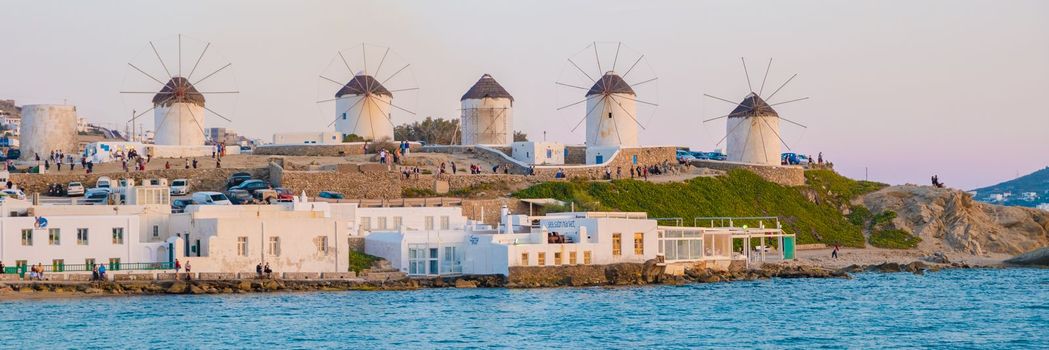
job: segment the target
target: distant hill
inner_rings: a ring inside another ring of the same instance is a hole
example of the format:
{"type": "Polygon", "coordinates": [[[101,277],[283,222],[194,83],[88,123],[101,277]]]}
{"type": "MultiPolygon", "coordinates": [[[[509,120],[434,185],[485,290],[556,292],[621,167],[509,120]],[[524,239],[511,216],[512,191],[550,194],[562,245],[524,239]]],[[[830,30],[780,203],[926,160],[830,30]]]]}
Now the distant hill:
{"type": "Polygon", "coordinates": [[[976,192],[976,199],[981,201],[1001,203],[1007,205],[1014,205],[1032,207],[1036,206],[1041,203],[1049,203],[1049,166],[1029,174],[991,186],[972,190],[976,192]],[[1013,194],[1008,198],[1004,198],[999,202],[993,196],[997,194],[1003,195],[1009,193],[1013,194]],[[1032,192],[1037,193],[1037,198],[1022,198],[1023,193],[1032,192]]]}

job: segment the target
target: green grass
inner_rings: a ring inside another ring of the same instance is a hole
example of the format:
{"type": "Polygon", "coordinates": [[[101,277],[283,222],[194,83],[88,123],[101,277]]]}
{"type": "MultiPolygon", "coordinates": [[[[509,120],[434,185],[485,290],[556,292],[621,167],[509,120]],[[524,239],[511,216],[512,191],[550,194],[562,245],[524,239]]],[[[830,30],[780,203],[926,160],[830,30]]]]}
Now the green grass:
{"type": "Polygon", "coordinates": [[[916,247],[919,242],[921,242],[921,238],[912,235],[904,230],[896,229],[891,229],[887,230],[881,230],[872,232],[869,238],[869,243],[873,246],[880,248],[895,249],[908,249],[916,247]]]}
{"type": "Polygon", "coordinates": [[[882,183],[850,179],[830,170],[822,169],[824,170],[811,170],[805,171],[807,186],[817,191],[822,199],[829,201],[839,207],[848,207],[849,203],[852,199],[865,194],[876,191],[888,186],[882,183]]]}
{"type": "MultiPolygon", "coordinates": [[[[840,244],[853,247],[864,247],[864,240],[860,226],[850,222],[833,203],[813,203],[803,193],[804,187],[793,188],[769,182],[749,171],[739,169],[728,172],[726,176],[716,177],[697,177],[686,182],[656,183],[632,180],[617,180],[609,182],[589,182],[579,181],[542,183],[517,192],[513,196],[520,198],[552,198],[576,203],[576,210],[611,211],[645,211],[652,217],[681,217],[687,225],[692,225],[694,217],[727,216],[779,216],[786,232],[796,234],[800,244],[815,243],[840,244]]],[[[870,183],[856,184],[844,177],[834,178],[824,174],[816,174],[821,184],[848,189],[837,193],[859,193],[875,187],[870,183]]]]}
{"type": "Polygon", "coordinates": [[[350,251],[349,256],[349,270],[359,273],[364,270],[370,268],[374,262],[380,259],[379,257],[373,256],[363,253],[354,251],[350,251]]]}

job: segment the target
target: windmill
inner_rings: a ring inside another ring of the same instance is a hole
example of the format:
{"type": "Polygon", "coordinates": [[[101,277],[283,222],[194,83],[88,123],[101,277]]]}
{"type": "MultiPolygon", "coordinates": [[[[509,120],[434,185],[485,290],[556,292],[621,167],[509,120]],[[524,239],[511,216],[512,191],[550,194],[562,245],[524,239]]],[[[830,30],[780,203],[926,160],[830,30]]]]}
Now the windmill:
{"type": "MultiPolygon", "coordinates": [[[[363,43],[350,49],[339,50],[319,76],[318,89],[318,105],[326,105],[334,102],[334,118],[328,125],[344,135],[356,135],[366,140],[394,139],[393,112],[416,114],[401,102],[394,102],[395,93],[398,100],[414,101],[414,92],[418,90],[418,85],[408,63],[406,63],[388,47],[363,43]]],[[[330,109],[322,108],[324,114],[330,113],[330,109]]]]}
{"type": "MultiPolygon", "coordinates": [[[[185,38],[180,33],[176,39],[157,42],[150,41],[144,58],[133,59],[128,65],[128,76],[120,93],[126,95],[153,94],[150,108],[141,108],[142,99],[134,98],[130,104],[143,112],[133,112],[129,123],[134,127],[138,118],[152,111],[154,115],[154,144],[177,146],[203,146],[207,140],[205,128],[205,116],[209,113],[231,123],[230,112],[217,112],[214,103],[231,109],[236,100],[212,97],[235,95],[239,93],[236,88],[230,62],[217,56],[210,42],[205,43],[198,40],[185,38]]],[[[134,132],[129,139],[134,140],[134,132]]]]}
{"type": "Polygon", "coordinates": [[[789,150],[791,149],[784,140],[780,132],[780,119],[805,129],[806,126],[783,117],[771,107],[809,99],[809,97],[796,98],[780,102],[770,103],[773,97],[795,78],[797,74],[791,76],[770,94],[766,96],[762,96],[772,62],[770,58],[759,89],[755,92],[746,66],[745,59],[741,59],[750,92],[738,103],[708,94],[704,96],[737,106],[728,114],[702,121],[706,123],[727,117],[726,134],[716,145],[727,140],[727,161],[767,165],[780,165],[781,155],[781,144],[789,150]]]}
{"type": "Polygon", "coordinates": [[[512,110],[514,98],[489,74],[483,74],[481,78],[463,95],[460,101],[462,106],[461,110],[460,129],[462,129],[462,137],[461,144],[466,145],[484,144],[499,145],[510,145],[513,141],[513,119],[512,110]]]}
{"type": "Polygon", "coordinates": [[[620,42],[594,42],[568,58],[567,72],[555,83],[559,88],[570,92],[558,94],[572,96],[571,102],[566,104],[559,103],[558,112],[586,103],[583,118],[570,130],[573,132],[586,121],[586,147],[639,147],[638,128],[645,129],[640,120],[643,115],[652,115],[657,104],[640,98],[655,98],[658,78],[648,65],[644,55],[628,48],[620,42]],[[580,93],[584,98],[578,101],[580,93]]]}

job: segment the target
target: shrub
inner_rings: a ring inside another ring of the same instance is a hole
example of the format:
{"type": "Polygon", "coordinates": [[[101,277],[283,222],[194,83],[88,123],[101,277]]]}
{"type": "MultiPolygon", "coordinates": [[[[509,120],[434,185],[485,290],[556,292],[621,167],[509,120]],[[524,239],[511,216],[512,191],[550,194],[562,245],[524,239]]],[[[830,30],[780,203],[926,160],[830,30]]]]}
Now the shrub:
{"type": "Polygon", "coordinates": [[[893,249],[908,249],[916,247],[919,242],[921,242],[921,238],[910,234],[906,231],[898,229],[891,229],[887,230],[880,230],[872,232],[869,238],[869,243],[873,246],[880,248],[893,249]]]}
{"type": "Polygon", "coordinates": [[[402,188],[402,197],[411,198],[436,197],[437,193],[433,189],[427,188],[402,188]]]}
{"type": "Polygon", "coordinates": [[[354,134],[347,134],[343,136],[343,138],[342,142],[346,143],[351,142],[362,142],[366,140],[362,137],[358,135],[354,134]]]}
{"type": "Polygon", "coordinates": [[[349,270],[359,273],[364,270],[370,268],[373,264],[375,262],[381,259],[381,258],[363,253],[362,252],[350,251],[349,256],[349,270]]]}
{"type": "Polygon", "coordinates": [[[856,226],[861,227],[866,227],[867,223],[873,218],[873,215],[869,209],[863,206],[851,206],[850,209],[850,213],[846,216],[851,223],[856,226]]]}

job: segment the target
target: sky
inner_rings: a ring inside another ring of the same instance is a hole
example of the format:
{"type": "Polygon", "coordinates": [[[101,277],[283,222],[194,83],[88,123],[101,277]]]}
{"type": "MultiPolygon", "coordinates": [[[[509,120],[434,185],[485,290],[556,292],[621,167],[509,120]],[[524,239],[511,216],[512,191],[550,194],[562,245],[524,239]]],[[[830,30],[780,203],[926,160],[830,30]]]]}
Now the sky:
{"type": "Polygon", "coordinates": [[[416,114],[393,113],[397,124],[432,116],[454,118],[459,116],[459,98],[483,73],[491,73],[514,97],[514,126],[532,137],[580,145],[585,139],[584,129],[570,130],[585,113],[584,108],[557,109],[580,95],[553,84],[573,69],[568,61],[594,42],[620,43],[644,56],[645,71],[658,78],[637,97],[660,105],[640,115],[642,144],[687,146],[704,151],[724,147],[725,121],[702,122],[732,111],[732,104],[704,97],[703,93],[740,101],[750,90],[739,58],[746,57],[752,85],[757,85],[769,58],[773,59],[767,85],[777,85],[798,73],[774,100],[810,99],[775,107],[781,116],[807,126],[780,123],[783,138],[792,151],[815,155],[821,152],[844,176],[892,183],[927,183],[934,173],[949,186],[966,189],[989,185],[1049,166],[1049,109],[1043,108],[1049,88],[1049,1],[609,1],[247,1],[25,1],[8,3],[0,14],[0,99],[15,99],[18,104],[69,103],[92,122],[123,128],[133,111],[149,103],[150,96],[121,94],[138,75],[127,63],[140,61],[153,75],[161,68],[150,60],[149,41],[171,44],[179,34],[198,43],[211,42],[206,62],[214,67],[233,63],[210,82],[240,93],[215,98],[215,109],[232,122],[208,115],[205,127],[226,127],[248,136],[270,141],[274,132],[327,130],[335,107],[318,103],[326,88],[318,76],[331,68],[336,53],[362,44],[391,48],[398,60],[410,65],[406,75],[420,89],[394,102],[416,114]]]}

